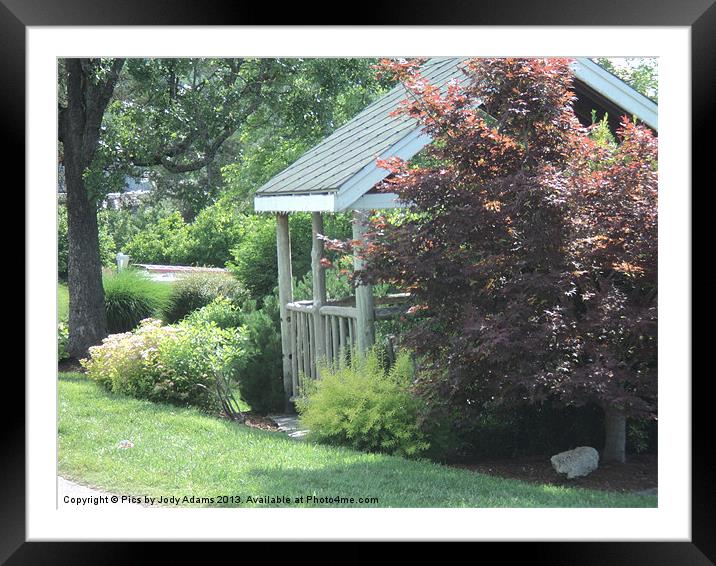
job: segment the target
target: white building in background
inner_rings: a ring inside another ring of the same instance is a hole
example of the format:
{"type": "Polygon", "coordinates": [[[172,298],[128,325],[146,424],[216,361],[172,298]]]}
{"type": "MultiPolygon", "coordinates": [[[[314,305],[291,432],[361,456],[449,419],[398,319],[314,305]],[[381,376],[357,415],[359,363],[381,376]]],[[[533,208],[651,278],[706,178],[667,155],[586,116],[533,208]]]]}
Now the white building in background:
{"type": "MultiPolygon", "coordinates": [[[[139,205],[142,199],[148,196],[155,187],[154,182],[150,179],[148,174],[144,174],[138,177],[125,176],[124,181],[124,191],[108,193],[101,204],[102,208],[116,209],[127,208],[134,211],[139,205]]],[[[65,198],[66,191],[64,167],[61,163],[58,167],[58,195],[61,201],[65,198]]]]}

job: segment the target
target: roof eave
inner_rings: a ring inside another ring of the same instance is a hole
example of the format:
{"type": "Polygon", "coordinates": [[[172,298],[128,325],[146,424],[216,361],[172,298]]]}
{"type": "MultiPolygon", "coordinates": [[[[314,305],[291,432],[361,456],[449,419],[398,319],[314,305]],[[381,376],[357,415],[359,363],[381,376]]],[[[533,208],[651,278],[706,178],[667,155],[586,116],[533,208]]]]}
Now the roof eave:
{"type": "Polygon", "coordinates": [[[625,113],[635,116],[658,133],[658,105],[600,66],[587,58],[578,58],[573,66],[575,78],[586,84],[592,89],[623,109],[625,113]]]}

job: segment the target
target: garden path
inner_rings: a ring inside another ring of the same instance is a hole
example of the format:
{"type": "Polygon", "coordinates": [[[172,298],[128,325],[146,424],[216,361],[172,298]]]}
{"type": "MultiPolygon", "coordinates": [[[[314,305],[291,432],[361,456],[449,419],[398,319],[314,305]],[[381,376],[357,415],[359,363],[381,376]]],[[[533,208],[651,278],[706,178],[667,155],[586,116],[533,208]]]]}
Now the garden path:
{"type": "Polygon", "coordinates": [[[298,416],[294,414],[284,414],[280,415],[270,415],[269,418],[273,420],[279,428],[280,431],[287,433],[289,437],[299,439],[304,437],[308,432],[309,430],[301,429],[299,423],[298,416]]]}

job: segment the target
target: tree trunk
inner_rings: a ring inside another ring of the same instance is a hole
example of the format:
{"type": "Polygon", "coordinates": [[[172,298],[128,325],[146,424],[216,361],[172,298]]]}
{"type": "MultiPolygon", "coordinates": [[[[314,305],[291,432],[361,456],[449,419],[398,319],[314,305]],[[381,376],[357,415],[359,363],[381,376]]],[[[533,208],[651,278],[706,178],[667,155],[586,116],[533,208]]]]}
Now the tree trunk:
{"type": "Polygon", "coordinates": [[[96,206],[88,197],[82,174],[66,160],[66,176],[68,223],[68,248],[69,329],[68,354],[75,358],[81,358],[85,356],[89,347],[100,342],[107,334],[107,323],[102,280],[96,206]]]}
{"type": "Polygon", "coordinates": [[[626,428],[626,415],[621,411],[612,407],[607,407],[604,409],[605,415],[605,443],[602,458],[603,462],[612,462],[625,463],[626,428]]]}
{"type": "Polygon", "coordinates": [[[123,59],[114,59],[106,72],[100,72],[101,62],[97,60],[83,59],[63,59],[67,88],[67,106],[59,108],[58,137],[63,144],[68,216],[68,245],[69,334],[68,347],[69,355],[76,358],[84,357],[89,347],[100,342],[107,334],[107,323],[102,282],[96,203],[88,194],[83,177],[85,170],[90,166],[98,144],[102,119],[124,63],[123,59]]]}

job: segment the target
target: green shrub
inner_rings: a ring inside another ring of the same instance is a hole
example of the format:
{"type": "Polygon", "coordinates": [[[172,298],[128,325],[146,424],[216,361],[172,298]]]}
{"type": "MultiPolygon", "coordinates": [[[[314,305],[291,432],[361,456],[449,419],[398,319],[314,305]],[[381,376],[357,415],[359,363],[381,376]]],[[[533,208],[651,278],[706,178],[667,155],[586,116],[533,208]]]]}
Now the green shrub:
{"type": "MultiPolygon", "coordinates": [[[[269,295],[277,284],[276,229],[276,221],[274,217],[260,216],[247,216],[243,225],[240,243],[232,250],[233,260],[227,263],[227,267],[240,279],[249,290],[253,298],[260,300],[269,295]]],[[[292,214],[289,218],[289,226],[291,239],[292,273],[297,280],[301,280],[311,269],[311,257],[312,235],[311,218],[309,214],[292,214]]],[[[350,237],[350,220],[346,214],[325,217],[324,231],[328,237],[344,239],[350,237]]]]}
{"type": "Polygon", "coordinates": [[[69,354],[67,349],[68,343],[69,333],[67,323],[64,321],[60,321],[58,324],[58,331],[57,335],[58,339],[58,360],[60,361],[68,358],[69,354]]]}
{"type": "Polygon", "coordinates": [[[204,209],[200,212],[189,226],[191,248],[189,252],[189,259],[192,264],[222,267],[232,258],[231,249],[235,247],[241,240],[246,216],[235,202],[228,199],[223,199],[204,209]]]}
{"type": "Polygon", "coordinates": [[[161,340],[171,339],[177,328],[162,327],[160,321],[146,318],[133,332],[111,334],[103,340],[101,345],[94,346],[89,349],[89,357],[80,361],[89,376],[110,391],[127,394],[139,398],[149,398],[158,373],[156,351],[161,340]]]}
{"type": "Polygon", "coordinates": [[[241,326],[243,318],[241,310],[230,300],[223,296],[218,296],[211,302],[205,306],[198,309],[186,316],[184,320],[190,324],[209,324],[214,323],[220,328],[228,328],[241,326]]]}
{"type": "MultiPolygon", "coordinates": [[[[270,293],[277,284],[276,231],[276,220],[270,217],[256,216],[246,218],[240,243],[232,250],[233,260],[227,263],[227,267],[238,277],[250,292],[253,298],[259,300],[270,293]]],[[[295,275],[304,274],[310,269],[310,224],[301,217],[296,221],[293,214],[290,219],[290,226],[292,242],[292,262],[295,275]]]]}
{"type": "Polygon", "coordinates": [[[252,410],[261,414],[283,410],[284,396],[282,373],[282,357],[278,299],[272,295],[265,299],[263,307],[257,311],[255,301],[246,302],[241,309],[224,297],[218,297],[208,305],[191,313],[185,320],[188,324],[215,324],[221,328],[233,328],[241,326],[245,328],[245,355],[241,367],[236,369],[235,378],[241,398],[250,405],[252,410]]]}
{"type": "Polygon", "coordinates": [[[227,373],[230,377],[229,382],[235,379],[245,362],[245,339],[241,328],[220,328],[214,323],[202,324],[180,323],[172,339],[160,341],[157,352],[159,374],[150,398],[181,405],[188,404],[215,410],[219,408],[215,394],[216,388],[215,380],[224,378],[227,373]]]}
{"type": "Polygon", "coordinates": [[[417,456],[429,447],[418,425],[421,402],[411,394],[409,389],[413,374],[411,355],[405,351],[400,352],[393,367],[387,370],[383,365],[377,348],[373,348],[366,356],[358,356],[335,370],[325,366],[320,369],[321,378],[317,380],[304,380],[305,385],[297,404],[302,426],[308,429],[310,438],[327,443],[347,446],[360,450],[390,453],[407,456],[417,456]]]}
{"type": "Polygon", "coordinates": [[[159,402],[166,402],[182,406],[191,405],[210,410],[218,409],[215,380],[226,372],[236,372],[242,367],[244,354],[244,340],[241,329],[233,328],[222,329],[214,324],[193,324],[183,323],[173,326],[162,326],[160,320],[146,318],[137,329],[132,332],[111,335],[104,339],[101,345],[90,347],[88,358],[81,361],[89,376],[110,391],[159,402]]]}
{"type": "Polygon", "coordinates": [[[184,276],[177,280],[173,285],[171,295],[164,311],[164,318],[169,323],[178,322],[192,312],[209,304],[217,297],[224,297],[236,305],[240,305],[249,298],[247,292],[241,282],[229,274],[215,273],[197,273],[184,276]]]}
{"type": "Polygon", "coordinates": [[[132,236],[130,240],[124,245],[123,252],[129,255],[134,263],[165,264],[180,265],[188,263],[190,259],[190,252],[193,247],[190,230],[179,212],[176,211],[160,218],[132,236]]]}
{"type": "Polygon", "coordinates": [[[251,406],[252,410],[264,414],[282,410],[284,403],[284,394],[282,374],[282,356],[280,326],[279,305],[275,294],[265,298],[263,306],[260,310],[249,310],[243,314],[242,320],[246,334],[246,362],[244,368],[238,373],[238,387],[241,398],[251,406]]]}
{"type": "Polygon", "coordinates": [[[150,280],[141,272],[131,269],[124,269],[117,273],[104,277],[103,281],[108,328],[110,333],[126,332],[137,326],[141,320],[155,315],[165,307],[171,289],[167,284],[150,280]]]}

